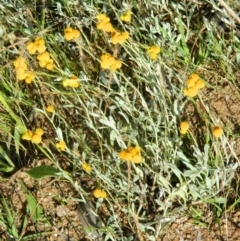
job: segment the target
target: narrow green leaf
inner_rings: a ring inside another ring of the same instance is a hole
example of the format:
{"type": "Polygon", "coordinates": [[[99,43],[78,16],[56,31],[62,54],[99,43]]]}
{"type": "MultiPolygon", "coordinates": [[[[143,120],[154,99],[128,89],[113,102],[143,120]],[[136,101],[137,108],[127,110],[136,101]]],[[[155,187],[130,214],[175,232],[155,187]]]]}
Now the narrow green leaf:
{"type": "Polygon", "coordinates": [[[27,202],[28,202],[27,209],[28,213],[31,217],[33,221],[37,221],[38,219],[43,217],[43,211],[41,207],[40,207],[38,202],[37,201],[32,195],[23,183],[21,182],[22,189],[26,198],[27,202]]]}
{"type": "Polygon", "coordinates": [[[44,165],[37,167],[36,167],[28,171],[25,172],[34,179],[38,180],[48,177],[59,177],[59,170],[51,166],[44,165]]]}
{"type": "Polygon", "coordinates": [[[12,236],[17,239],[18,237],[18,232],[14,222],[14,218],[11,211],[5,198],[2,194],[1,197],[1,203],[3,204],[3,208],[6,218],[6,223],[4,223],[8,226],[9,234],[10,232],[12,236]]]}
{"type": "Polygon", "coordinates": [[[21,241],[33,240],[37,240],[39,237],[43,237],[48,236],[54,233],[55,232],[41,232],[43,233],[32,234],[25,236],[21,238],[21,241]]]}

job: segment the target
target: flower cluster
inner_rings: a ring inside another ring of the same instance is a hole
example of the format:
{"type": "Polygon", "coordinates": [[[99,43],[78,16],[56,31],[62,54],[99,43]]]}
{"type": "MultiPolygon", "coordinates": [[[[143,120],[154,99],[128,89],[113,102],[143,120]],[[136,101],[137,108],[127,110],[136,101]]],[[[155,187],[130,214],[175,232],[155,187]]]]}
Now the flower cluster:
{"type": "Polygon", "coordinates": [[[130,161],[135,163],[139,163],[142,162],[141,151],[140,147],[138,146],[134,147],[130,146],[128,148],[121,151],[120,150],[119,157],[119,158],[124,160],[126,161],[130,161]]]}
{"type": "Polygon", "coordinates": [[[78,77],[73,75],[74,76],[72,76],[68,79],[64,79],[62,82],[63,86],[65,87],[78,88],[80,86],[79,79],[78,77]]]}
{"type": "Polygon", "coordinates": [[[121,15],[120,18],[122,21],[130,23],[131,21],[131,10],[130,12],[129,10],[124,13],[126,14],[121,15]]]}
{"type": "Polygon", "coordinates": [[[107,53],[101,56],[101,65],[102,69],[109,69],[113,71],[115,71],[120,68],[121,68],[122,64],[120,60],[116,60],[113,56],[108,53],[107,53]]]}
{"type": "Polygon", "coordinates": [[[214,137],[218,138],[222,136],[223,135],[223,131],[221,127],[219,126],[215,126],[214,128],[213,126],[212,132],[214,137]]]}
{"type": "Polygon", "coordinates": [[[37,52],[40,53],[42,53],[46,51],[45,41],[42,38],[38,37],[37,37],[34,42],[31,42],[26,45],[26,48],[32,56],[33,55],[37,52]]]}
{"type": "Polygon", "coordinates": [[[37,37],[34,42],[32,42],[28,43],[26,47],[30,54],[32,55],[38,52],[39,53],[37,57],[39,64],[41,68],[45,68],[49,70],[53,70],[54,68],[54,66],[53,59],[50,58],[50,54],[46,51],[45,41],[42,38],[38,37],[37,37]]]}
{"type": "Polygon", "coordinates": [[[39,62],[39,64],[41,68],[45,68],[49,70],[53,70],[54,68],[54,64],[53,59],[51,59],[49,52],[46,51],[42,53],[37,56],[37,58],[39,62]]]}
{"type": "Polygon", "coordinates": [[[147,51],[149,55],[150,59],[155,60],[160,52],[160,47],[156,45],[149,47],[147,51]]]}
{"type": "Polygon", "coordinates": [[[29,84],[34,80],[35,76],[33,73],[28,70],[28,66],[27,65],[26,60],[25,58],[20,56],[13,62],[14,68],[15,66],[16,76],[18,80],[25,80],[25,83],[28,84],[29,84]]]}
{"type": "Polygon", "coordinates": [[[205,87],[205,84],[203,80],[201,79],[200,79],[199,75],[194,73],[195,74],[191,74],[189,78],[186,82],[187,88],[184,89],[184,94],[189,97],[193,97],[197,95],[200,88],[201,89],[205,87]]]}
{"type": "Polygon", "coordinates": [[[87,172],[91,172],[92,168],[89,164],[85,163],[83,163],[82,166],[83,170],[85,170],[87,172]]]}
{"type": "Polygon", "coordinates": [[[79,38],[80,34],[79,30],[71,28],[72,27],[67,27],[64,31],[65,35],[64,33],[64,38],[68,41],[73,40],[77,40],[75,39],[79,38]]]}
{"type": "Polygon", "coordinates": [[[112,33],[111,40],[112,43],[115,44],[123,44],[129,37],[129,33],[127,32],[122,32],[122,33],[114,29],[110,21],[110,18],[105,15],[107,14],[101,14],[97,15],[98,22],[97,27],[97,29],[102,30],[106,32],[112,33]]]}
{"type": "Polygon", "coordinates": [[[32,143],[39,144],[42,140],[42,136],[44,133],[44,131],[40,128],[38,128],[34,131],[36,132],[33,132],[29,130],[25,133],[22,135],[22,139],[24,140],[28,140],[34,142],[32,143]]]}
{"type": "Polygon", "coordinates": [[[115,31],[110,21],[110,18],[105,15],[107,14],[100,14],[96,16],[97,20],[98,18],[97,29],[102,30],[106,32],[113,32],[115,31]]]}
{"type": "Polygon", "coordinates": [[[94,190],[93,194],[95,198],[106,198],[107,196],[107,195],[106,191],[102,190],[98,188],[94,190]]]}
{"type": "Polygon", "coordinates": [[[186,134],[189,128],[189,123],[185,121],[183,122],[181,122],[180,125],[180,133],[182,134],[186,134]]]}
{"type": "Polygon", "coordinates": [[[120,33],[116,31],[112,33],[111,42],[114,44],[122,44],[129,38],[129,34],[128,32],[124,32],[120,33]]]}
{"type": "Polygon", "coordinates": [[[66,147],[66,145],[65,141],[61,140],[63,141],[59,141],[59,142],[55,144],[56,148],[62,151],[65,151],[66,147]]]}

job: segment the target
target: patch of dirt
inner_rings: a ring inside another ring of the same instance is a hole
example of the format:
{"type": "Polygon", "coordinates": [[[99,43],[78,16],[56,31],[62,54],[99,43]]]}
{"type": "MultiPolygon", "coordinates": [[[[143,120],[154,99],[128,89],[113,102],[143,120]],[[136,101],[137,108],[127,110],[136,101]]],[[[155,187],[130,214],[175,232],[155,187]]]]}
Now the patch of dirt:
{"type": "Polygon", "coordinates": [[[182,217],[178,216],[175,221],[163,229],[160,236],[159,235],[158,241],[181,241],[179,240],[190,241],[201,240],[208,241],[238,241],[240,236],[240,212],[235,212],[227,213],[226,216],[222,217],[218,225],[216,222],[212,224],[210,220],[210,223],[208,223],[208,227],[202,227],[204,226],[194,224],[192,219],[186,217],[182,217]]]}
{"type": "MultiPolygon", "coordinates": [[[[43,179],[39,182],[34,180],[23,170],[20,170],[7,180],[0,183],[1,194],[6,200],[13,216],[14,216],[14,223],[17,229],[23,236],[31,234],[39,234],[42,232],[52,232],[52,234],[47,236],[48,237],[34,238],[33,240],[65,241],[82,240],[85,236],[84,228],[79,215],[78,204],[73,198],[77,198],[77,194],[70,183],[65,181],[48,178],[43,179]],[[43,214],[40,219],[34,220],[29,213],[26,196],[26,192],[23,191],[22,182],[27,189],[27,193],[33,196],[37,201],[39,207],[43,210],[43,214]],[[27,213],[27,223],[26,227],[23,227],[23,221],[26,216],[27,213]]],[[[8,236],[3,228],[0,231],[0,240],[9,240],[9,234],[8,236]]],[[[42,160],[41,164],[50,164],[46,161],[42,160]]]]}

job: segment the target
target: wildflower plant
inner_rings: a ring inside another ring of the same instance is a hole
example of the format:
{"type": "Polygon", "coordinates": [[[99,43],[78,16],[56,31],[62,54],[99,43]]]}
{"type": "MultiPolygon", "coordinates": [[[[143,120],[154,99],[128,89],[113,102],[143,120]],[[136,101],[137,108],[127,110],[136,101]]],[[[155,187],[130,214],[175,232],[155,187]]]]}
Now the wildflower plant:
{"type": "MultiPolygon", "coordinates": [[[[50,177],[63,183],[68,183],[74,191],[72,199],[76,204],[93,202],[91,213],[104,219],[105,226],[101,226],[99,240],[160,240],[164,223],[159,223],[159,216],[162,220],[180,215],[189,217],[189,212],[196,204],[227,207],[228,200],[227,191],[237,186],[236,171],[239,165],[239,154],[234,145],[239,139],[235,129],[237,120],[227,125],[229,129],[224,129],[213,124],[219,121],[224,124],[229,120],[214,112],[214,93],[224,88],[226,79],[235,87],[239,76],[237,67],[239,50],[234,32],[228,35],[229,40],[215,33],[214,27],[202,30],[196,22],[195,16],[202,18],[196,10],[202,7],[200,3],[195,2],[187,7],[183,2],[155,1],[142,2],[138,11],[132,3],[94,1],[95,5],[87,1],[82,5],[76,6],[73,0],[57,2],[53,12],[47,3],[41,18],[32,5],[30,11],[20,8],[21,14],[12,14],[9,9],[17,9],[15,2],[11,0],[7,8],[9,17],[1,19],[0,25],[6,25],[0,44],[4,45],[0,57],[2,65],[0,79],[1,129],[0,136],[5,149],[16,147],[15,154],[26,152],[26,160],[31,178],[43,178],[50,177]],[[36,170],[34,160],[48,159],[51,164],[36,170]],[[50,15],[61,18],[57,26],[51,23],[50,15]],[[28,16],[32,12],[35,19],[33,23],[22,16],[28,16]],[[32,85],[22,86],[19,82],[24,81],[32,85]],[[21,36],[21,41],[15,41],[17,36],[21,36]],[[29,141],[40,145],[28,145],[29,141]],[[169,12],[174,14],[168,20],[169,12]]],[[[0,170],[15,170],[13,165],[22,166],[20,158],[13,162],[0,147],[6,165],[0,165],[0,170]]],[[[215,0],[209,0],[215,9],[219,9],[215,0]]],[[[237,192],[232,194],[237,199],[237,192]]],[[[237,207],[238,201],[232,205],[237,207]]]]}

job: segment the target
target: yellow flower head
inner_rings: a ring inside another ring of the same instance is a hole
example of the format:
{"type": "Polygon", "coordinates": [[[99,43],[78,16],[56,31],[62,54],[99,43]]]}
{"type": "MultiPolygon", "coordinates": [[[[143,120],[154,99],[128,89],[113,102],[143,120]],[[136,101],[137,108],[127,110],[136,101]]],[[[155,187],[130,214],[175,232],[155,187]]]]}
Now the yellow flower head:
{"type": "Polygon", "coordinates": [[[117,43],[122,44],[129,38],[129,33],[127,32],[120,33],[118,32],[113,32],[111,39],[111,40],[113,44],[119,44],[117,43]]]}
{"type": "Polygon", "coordinates": [[[219,126],[215,126],[214,128],[213,126],[212,132],[214,137],[218,138],[222,136],[223,135],[223,131],[221,127],[219,126]]]}
{"type": "Polygon", "coordinates": [[[42,137],[41,136],[37,134],[33,134],[32,138],[32,142],[36,144],[38,144],[42,141],[42,137]]]}
{"type": "Polygon", "coordinates": [[[199,79],[198,79],[195,84],[195,87],[199,89],[201,89],[205,87],[205,82],[203,80],[199,79]]]}
{"type": "Polygon", "coordinates": [[[54,111],[54,107],[52,105],[48,105],[50,106],[47,106],[46,111],[50,113],[53,113],[54,111]]]}
{"type": "Polygon", "coordinates": [[[199,78],[198,75],[194,74],[192,74],[196,77],[191,77],[192,75],[190,77],[186,82],[187,87],[189,88],[195,86],[196,83],[199,78]]]}
{"type": "MultiPolygon", "coordinates": [[[[53,59],[50,59],[50,60],[46,62],[45,68],[48,70],[52,71],[54,68],[54,64],[53,59]]],[[[40,63],[39,61],[39,64],[41,67],[40,63]]]]}
{"type": "Polygon", "coordinates": [[[50,54],[46,51],[42,53],[37,56],[38,61],[39,59],[39,64],[41,68],[45,68],[49,70],[53,70],[54,66],[54,64],[53,59],[50,58],[50,54]]]}
{"type": "Polygon", "coordinates": [[[107,14],[100,14],[95,17],[98,19],[97,29],[102,30],[104,30],[106,32],[113,32],[114,30],[114,29],[111,23],[110,22],[110,18],[105,15],[107,14]]]}
{"type": "Polygon", "coordinates": [[[149,47],[147,51],[149,55],[150,59],[155,60],[160,52],[160,47],[156,45],[149,47]]]}
{"type": "Polygon", "coordinates": [[[24,80],[26,78],[28,67],[26,61],[26,59],[25,58],[20,56],[21,57],[19,57],[13,62],[14,68],[15,66],[16,76],[19,81],[20,80],[24,80]]]}
{"type": "Polygon", "coordinates": [[[14,66],[17,72],[18,69],[22,69],[26,70],[27,69],[27,65],[26,60],[24,57],[19,56],[13,63],[14,66]]]}
{"type": "Polygon", "coordinates": [[[140,163],[142,160],[141,154],[141,150],[140,147],[133,147],[131,146],[126,149],[121,151],[120,150],[119,157],[119,158],[124,160],[127,161],[131,161],[135,163],[140,163]]]}
{"type": "Polygon", "coordinates": [[[85,170],[87,172],[91,172],[92,169],[91,166],[86,163],[83,163],[82,166],[83,170],[85,170]]]}
{"type": "Polygon", "coordinates": [[[66,147],[66,144],[63,140],[55,144],[56,148],[62,151],[65,151],[66,147]]]}
{"type": "Polygon", "coordinates": [[[130,23],[131,21],[131,11],[127,10],[129,11],[125,12],[125,14],[121,15],[120,18],[122,21],[130,23]]]}
{"type": "Polygon", "coordinates": [[[34,142],[32,143],[39,144],[42,140],[42,136],[44,133],[44,131],[40,128],[38,128],[34,131],[36,132],[29,131],[29,130],[25,133],[22,135],[22,139],[24,140],[28,140],[34,142]]]}
{"type": "Polygon", "coordinates": [[[189,123],[185,121],[183,122],[181,122],[180,125],[180,133],[182,134],[186,134],[189,128],[189,123]]]}
{"type": "Polygon", "coordinates": [[[23,69],[18,68],[20,69],[16,70],[16,76],[18,80],[24,80],[27,76],[27,70],[23,69]]]}
{"type": "Polygon", "coordinates": [[[193,87],[187,88],[184,89],[184,94],[189,97],[193,97],[197,95],[198,94],[198,90],[194,85],[193,87]]]}
{"type": "Polygon", "coordinates": [[[198,74],[192,73],[194,74],[191,74],[189,78],[186,82],[188,88],[193,87],[197,88],[198,89],[204,88],[205,86],[205,85],[204,81],[201,80],[198,74]]]}
{"type": "Polygon", "coordinates": [[[37,37],[34,42],[32,42],[28,43],[26,47],[30,54],[32,55],[36,53],[36,52],[41,53],[45,52],[46,50],[45,42],[42,38],[38,37],[37,37]]]}
{"type": "Polygon", "coordinates": [[[106,198],[107,197],[107,193],[105,191],[98,188],[94,190],[93,194],[95,198],[106,198]]]}
{"type": "Polygon", "coordinates": [[[25,83],[28,84],[29,84],[35,79],[35,75],[32,73],[26,73],[25,77],[24,80],[25,78],[25,83]]]}
{"type": "Polygon", "coordinates": [[[79,79],[78,77],[73,75],[73,76],[70,77],[70,79],[64,79],[62,83],[64,87],[78,88],[80,86],[79,79]]]}
{"type": "Polygon", "coordinates": [[[44,132],[41,128],[37,128],[35,131],[35,135],[36,134],[40,136],[41,136],[45,133],[44,132]]]}
{"type": "Polygon", "coordinates": [[[106,20],[109,21],[111,20],[107,17],[107,15],[103,13],[104,14],[99,14],[95,17],[100,21],[108,19],[106,20]]]}
{"type": "Polygon", "coordinates": [[[122,65],[122,62],[119,60],[115,60],[115,61],[111,66],[110,64],[110,68],[109,66],[110,70],[115,71],[118,69],[120,69],[122,65]]]}
{"type": "Polygon", "coordinates": [[[113,71],[115,71],[120,68],[121,68],[122,64],[123,63],[119,60],[117,60],[112,56],[108,53],[107,53],[101,56],[101,68],[104,69],[108,69],[108,68],[113,71]]]}
{"type": "Polygon", "coordinates": [[[29,130],[27,132],[22,135],[22,139],[25,140],[30,140],[28,141],[32,140],[33,132],[29,130]]]}
{"type": "Polygon", "coordinates": [[[50,56],[49,52],[46,51],[42,53],[37,56],[37,59],[40,61],[46,61],[50,60],[50,56]]]}
{"type": "Polygon", "coordinates": [[[72,27],[67,27],[64,32],[65,32],[64,38],[68,41],[73,40],[77,40],[75,39],[79,38],[80,34],[80,31],[76,29],[70,28],[72,27]]]}
{"type": "Polygon", "coordinates": [[[194,74],[191,74],[189,78],[186,82],[187,88],[184,89],[184,94],[189,97],[193,97],[197,95],[198,94],[198,90],[204,88],[205,86],[205,82],[201,79],[200,78],[198,74],[192,73],[194,74]]]}

